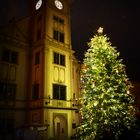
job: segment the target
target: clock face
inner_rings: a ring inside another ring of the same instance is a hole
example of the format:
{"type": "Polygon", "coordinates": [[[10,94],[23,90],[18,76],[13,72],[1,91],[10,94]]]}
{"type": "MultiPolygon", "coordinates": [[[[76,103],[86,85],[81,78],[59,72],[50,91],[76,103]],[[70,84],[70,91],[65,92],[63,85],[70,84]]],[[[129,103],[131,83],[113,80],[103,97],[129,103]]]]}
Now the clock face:
{"type": "Polygon", "coordinates": [[[37,10],[41,7],[42,3],[42,0],[38,0],[38,2],[36,4],[35,9],[37,10]]]}
{"type": "Polygon", "coordinates": [[[62,2],[58,1],[60,0],[55,0],[54,2],[56,7],[60,10],[63,9],[63,5],[62,2]]]}

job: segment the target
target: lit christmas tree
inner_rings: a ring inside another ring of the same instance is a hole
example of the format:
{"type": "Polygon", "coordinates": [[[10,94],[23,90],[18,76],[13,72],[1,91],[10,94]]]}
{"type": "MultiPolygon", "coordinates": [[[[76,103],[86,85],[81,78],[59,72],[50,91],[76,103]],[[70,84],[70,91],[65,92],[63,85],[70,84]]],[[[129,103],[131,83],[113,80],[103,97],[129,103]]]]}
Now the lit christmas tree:
{"type": "Polygon", "coordinates": [[[85,57],[83,61],[83,66],[81,72],[81,102],[82,106],[80,110],[82,117],[82,122],[79,128],[81,137],[80,138],[84,140],[97,140],[105,138],[107,136],[114,139],[118,139],[125,130],[131,130],[135,123],[135,113],[134,100],[133,95],[129,92],[132,86],[127,76],[125,71],[125,67],[122,63],[122,60],[118,58],[119,54],[115,48],[111,46],[111,42],[109,40],[106,35],[103,35],[103,28],[99,27],[98,34],[94,36],[88,44],[89,48],[85,54],[85,57]]]}

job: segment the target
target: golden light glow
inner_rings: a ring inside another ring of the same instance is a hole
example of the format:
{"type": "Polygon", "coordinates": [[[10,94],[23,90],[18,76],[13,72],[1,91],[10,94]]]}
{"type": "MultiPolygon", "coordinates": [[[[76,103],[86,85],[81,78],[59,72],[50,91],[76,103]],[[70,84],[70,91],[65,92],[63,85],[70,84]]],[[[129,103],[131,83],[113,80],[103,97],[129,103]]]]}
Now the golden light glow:
{"type": "Polygon", "coordinates": [[[103,33],[103,27],[98,27],[100,28],[96,31],[99,33],[103,33]]]}
{"type": "Polygon", "coordinates": [[[98,103],[96,102],[98,101],[94,102],[94,106],[97,106],[98,103]]]}

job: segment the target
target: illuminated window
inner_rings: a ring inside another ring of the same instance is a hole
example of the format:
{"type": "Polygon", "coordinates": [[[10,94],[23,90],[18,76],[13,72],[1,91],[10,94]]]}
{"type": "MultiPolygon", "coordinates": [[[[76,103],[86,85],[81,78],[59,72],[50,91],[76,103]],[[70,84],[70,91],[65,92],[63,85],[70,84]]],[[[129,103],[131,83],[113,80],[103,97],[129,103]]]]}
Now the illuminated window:
{"type": "Polygon", "coordinates": [[[63,85],[53,84],[53,99],[64,100],[66,100],[66,86],[63,85]]]}
{"type": "Polygon", "coordinates": [[[2,57],[2,61],[10,63],[17,64],[18,62],[18,52],[7,49],[3,49],[2,57]]]}
{"type": "Polygon", "coordinates": [[[40,64],[40,52],[36,52],[35,55],[35,65],[40,64]]]}
{"type": "Polygon", "coordinates": [[[64,20],[57,16],[53,16],[54,25],[53,32],[53,37],[54,39],[63,43],[64,43],[64,20]]]}
{"type": "Polygon", "coordinates": [[[32,99],[38,99],[39,97],[39,84],[34,84],[33,87],[33,92],[32,99]]]}
{"type": "Polygon", "coordinates": [[[64,55],[54,52],[54,64],[56,64],[60,65],[65,66],[65,55],[64,55]]]}

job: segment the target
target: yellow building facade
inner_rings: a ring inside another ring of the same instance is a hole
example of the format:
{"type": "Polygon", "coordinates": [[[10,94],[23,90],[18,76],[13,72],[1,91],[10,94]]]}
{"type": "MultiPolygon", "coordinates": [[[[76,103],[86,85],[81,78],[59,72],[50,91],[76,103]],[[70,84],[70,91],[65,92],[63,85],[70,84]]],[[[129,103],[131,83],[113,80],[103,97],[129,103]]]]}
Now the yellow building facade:
{"type": "Polygon", "coordinates": [[[38,139],[48,140],[46,139],[66,140],[72,137],[76,132],[76,128],[79,124],[79,115],[78,111],[79,105],[78,100],[80,87],[79,78],[80,64],[76,58],[75,58],[71,43],[71,34],[70,7],[73,1],[69,0],[43,0],[31,0],[31,16],[23,19],[17,22],[13,22],[9,23],[8,27],[1,28],[0,38],[1,42],[0,52],[0,68],[0,86],[1,98],[0,103],[2,117],[0,119],[1,123],[4,119],[5,121],[0,129],[5,126],[5,131],[0,135],[3,139],[5,133],[9,134],[5,138],[28,139],[38,139]],[[14,132],[6,132],[10,123],[12,117],[12,125],[14,132]],[[3,94],[7,94],[5,98],[3,94]],[[8,112],[10,116],[7,116],[8,112]],[[8,102],[9,106],[6,105],[8,102]]]}

